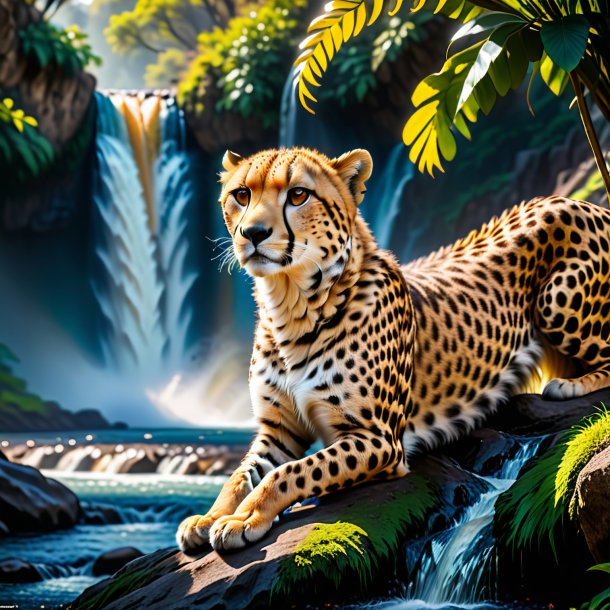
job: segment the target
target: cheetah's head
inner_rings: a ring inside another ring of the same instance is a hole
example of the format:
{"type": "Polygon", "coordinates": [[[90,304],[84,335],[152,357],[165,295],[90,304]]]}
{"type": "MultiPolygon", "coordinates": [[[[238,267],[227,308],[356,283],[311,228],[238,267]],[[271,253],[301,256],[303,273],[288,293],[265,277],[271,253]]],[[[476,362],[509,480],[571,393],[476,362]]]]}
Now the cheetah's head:
{"type": "Polygon", "coordinates": [[[295,148],[263,151],[245,159],[228,150],[223,159],[221,202],[227,227],[232,237],[235,253],[240,264],[252,276],[269,276],[280,273],[291,273],[314,266],[324,269],[337,260],[349,246],[351,234],[358,206],[363,199],[365,190],[364,184],[372,172],[372,159],[367,151],[358,149],[333,159],[310,149],[295,148]]]}

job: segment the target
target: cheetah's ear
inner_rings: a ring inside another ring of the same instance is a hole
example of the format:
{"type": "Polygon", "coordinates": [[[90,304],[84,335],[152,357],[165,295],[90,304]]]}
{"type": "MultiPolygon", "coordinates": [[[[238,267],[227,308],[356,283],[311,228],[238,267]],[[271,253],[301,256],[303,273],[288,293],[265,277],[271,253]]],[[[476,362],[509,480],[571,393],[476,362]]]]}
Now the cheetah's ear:
{"type": "Polygon", "coordinates": [[[364,197],[366,190],[364,184],[372,173],[373,163],[371,156],[368,151],[361,149],[356,149],[342,155],[339,157],[330,161],[330,165],[336,170],[341,178],[349,188],[357,206],[361,203],[364,197]]]}
{"type": "Polygon", "coordinates": [[[239,164],[243,159],[240,155],[234,152],[227,150],[224,155],[222,160],[222,164],[223,168],[227,171],[233,171],[239,164]]]}

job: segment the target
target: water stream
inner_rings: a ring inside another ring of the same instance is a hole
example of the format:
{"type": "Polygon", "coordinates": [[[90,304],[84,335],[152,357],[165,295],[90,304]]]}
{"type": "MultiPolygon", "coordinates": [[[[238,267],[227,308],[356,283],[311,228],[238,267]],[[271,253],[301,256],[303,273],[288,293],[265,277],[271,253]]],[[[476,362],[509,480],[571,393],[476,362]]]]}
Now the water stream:
{"type": "Polygon", "coordinates": [[[500,494],[513,484],[522,468],[535,454],[541,442],[541,438],[523,439],[520,448],[512,458],[506,460],[495,476],[484,477],[493,489],[482,495],[478,502],[467,508],[454,526],[433,536],[426,542],[412,572],[412,577],[407,586],[406,598],[393,600],[365,607],[386,610],[411,610],[427,608],[486,608],[498,598],[496,583],[494,544],[492,529],[495,504],[500,494]]]}

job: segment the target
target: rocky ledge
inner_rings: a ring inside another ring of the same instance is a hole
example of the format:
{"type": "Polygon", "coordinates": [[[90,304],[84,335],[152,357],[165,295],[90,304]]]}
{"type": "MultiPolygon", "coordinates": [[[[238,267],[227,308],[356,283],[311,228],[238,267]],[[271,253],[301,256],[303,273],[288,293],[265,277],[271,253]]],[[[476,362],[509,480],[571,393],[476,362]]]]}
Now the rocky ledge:
{"type": "Polygon", "coordinates": [[[81,510],[78,498],[67,488],[59,482],[45,477],[36,469],[10,462],[0,452],[0,536],[18,533],[26,533],[50,531],[74,526],[79,520],[81,510]]]}
{"type": "MultiPolygon", "coordinates": [[[[407,572],[412,566],[406,549],[425,544],[424,534],[428,536],[451,526],[464,510],[490,488],[490,483],[481,476],[495,471],[502,459],[515,454],[519,444],[519,435],[548,435],[541,448],[551,446],[556,433],[578,422],[602,403],[610,404],[609,389],[582,398],[560,403],[549,403],[534,395],[519,396],[488,422],[490,426],[438,452],[412,458],[410,475],[397,481],[373,484],[334,494],[287,512],[262,540],[241,551],[220,554],[208,549],[195,556],[184,554],[173,548],[161,550],[132,561],[113,576],[86,590],[70,607],[74,609],[181,608],[221,609],[282,607],[303,608],[313,604],[348,603],[381,595],[399,594],[407,572]]],[[[583,476],[587,481],[604,476],[603,485],[609,489],[608,468],[591,463],[591,473],[583,476]]],[[[595,541],[606,540],[598,525],[595,541]]],[[[590,565],[592,556],[583,544],[590,565]]]]}

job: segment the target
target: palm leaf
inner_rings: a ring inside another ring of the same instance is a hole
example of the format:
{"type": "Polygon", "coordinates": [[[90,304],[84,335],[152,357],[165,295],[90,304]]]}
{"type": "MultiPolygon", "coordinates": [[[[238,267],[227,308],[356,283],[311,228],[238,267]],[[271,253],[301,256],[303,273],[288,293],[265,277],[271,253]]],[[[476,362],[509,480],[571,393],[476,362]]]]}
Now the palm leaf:
{"type": "Polygon", "coordinates": [[[480,109],[487,115],[493,106],[497,95],[503,95],[520,85],[526,73],[528,62],[519,32],[525,24],[510,17],[510,21],[494,30],[489,37],[454,55],[447,60],[440,72],[427,77],[416,87],[411,100],[417,109],[404,126],[403,139],[406,145],[411,147],[409,157],[418,167],[419,171],[426,171],[432,175],[435,169],[443,170],[441,158],[451,162],[456,153],[456,143],[452,130],[453,126],[466,138],[471,138],[467,122],[475,123],[480,109]]]}
{"type": "MultiPolygon", "coordinates": [[[[323,76],[332,60],[343,44],[360,34],[364,27],[370,26],[378,20],[386,4],[385,0],[345,0],[334,0],[326,5],[324,13],[312,21],[308,29],[309,36],[301,43],[300,47],[303,51],[295,62],[296,71],[295,82],[297,86],[299,100],[304,108],[310,113],[315,114],[314,110],[310,107],[310,102],[318,102],[311,91],[311,87],[320,87],[319,79],[323,76]]],[[[395,15],[400,9],[404,0],[395,0],[392,8],[388,11],[388,15],[395,15]]]]}

